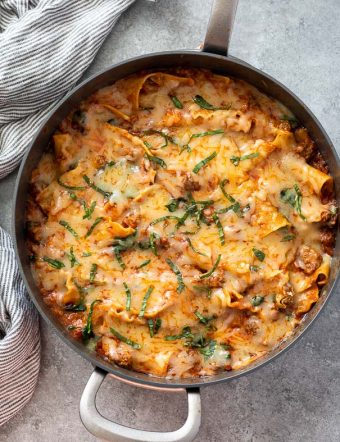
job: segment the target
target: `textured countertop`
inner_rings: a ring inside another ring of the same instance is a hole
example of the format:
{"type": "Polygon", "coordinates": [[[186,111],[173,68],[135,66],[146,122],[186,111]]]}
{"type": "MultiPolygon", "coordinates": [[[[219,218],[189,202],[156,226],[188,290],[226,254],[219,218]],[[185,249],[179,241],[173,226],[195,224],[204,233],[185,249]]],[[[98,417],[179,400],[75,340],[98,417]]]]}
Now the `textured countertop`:
{"type": "MultiPolygon", "coordinates": [[[[252,374],[230,382],[202,389],[203,421],[197,441],[275,442],[302,441],[340,441],[340,294],[338,289],[313,328],[288,352],[275,361],[252,374]]],[[[336,146],[340,149],[340,2],[336,0],[240,0],[230,53],[279,79],[304,101],[316,114],[336,146]]],[[[22,412],[0,429],[0,441],[15,442],[92,442],[96,439],[87,432],[80,421],[78,409],[80,396],[92,370],[91,365],[75,353],[65,344],[41,321],[42,350],[41,371],[37,388],[31,401],[22,412]]],[[[136,4],[123,16],[100,50],[97,57],[85,77],[111,64],[139,54],[157,51],[197,47],[203,39],[212,0],[158,0],[157,4],[138,0],[136,4]]],[[[178,428],[185,421],[187,405],[184,394],[152,392],[132,387],[110,379],[105,381],[98,395],[98,408],[106,416],[115,418],[117,422],[138,428],[168,431],[178,428]]],[[[15,172],[0,183],[0,225],[9,230],[15,177],[15,172]]]]}

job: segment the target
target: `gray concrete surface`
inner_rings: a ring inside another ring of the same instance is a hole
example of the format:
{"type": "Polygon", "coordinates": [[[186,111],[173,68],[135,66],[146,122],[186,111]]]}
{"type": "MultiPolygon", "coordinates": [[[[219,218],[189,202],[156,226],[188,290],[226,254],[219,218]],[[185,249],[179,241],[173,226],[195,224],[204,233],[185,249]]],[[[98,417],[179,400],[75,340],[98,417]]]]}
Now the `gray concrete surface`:
{"type": "MultiPolygon", "coordinates": [[[[249,376],[228,383],[202,389],[203,421],[197,441],[254,442],[340,441],[340,313],[339,290],[329,303],[316,325],[292,350],[273,363],[249,376]]],[[[315,112],[336,146],[340,147],[339,101],[340,91],[340,0],[240,0],[231,49],[232,54],[269,73],[291,88],[315,112]]],[[[90,442],[96,440],[82,426],[78,413],[79,398],[92,369],[89,363],[72,351],[42,322],[42,359],[39,383],[32,400],[22,412],[0,430],[0,440],[10,442],[90,442]]],[[[123,16],[103,46],[88,73],[93,73],[112,63],[143,53],[180,48],[195,48],[203,39],[211,2],[206,0],[160,0],[155,4],[137,0],[136,4],[123,16]]],[[[127,425],[148,429],[172,430],[181,425],[186,417],[185,397],[179,394],[161,394],[127,386],[108,379],[98,395],[98,405],[103,414],[127,425]]],[[[0,225],[9,228],[11,199],[16,174],[12,175],[0,183],[0,225]]]]}

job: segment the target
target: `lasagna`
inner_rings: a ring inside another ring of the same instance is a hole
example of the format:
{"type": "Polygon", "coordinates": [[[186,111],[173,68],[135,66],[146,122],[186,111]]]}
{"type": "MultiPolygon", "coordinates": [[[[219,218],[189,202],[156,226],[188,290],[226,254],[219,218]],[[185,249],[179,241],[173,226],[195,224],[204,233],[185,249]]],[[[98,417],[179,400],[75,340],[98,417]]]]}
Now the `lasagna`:
{"type": "Polygon", "coordinates": [[[308,132],[285,106],[243,81],[203,70],[180,68],[166,71],[137,73],[100,90],[81,103],[60,125],[32,175],[27,211],[27,243],[34,276],[44,301],[72,337],[81,341],[108,361],[133,370],[160,377],[181,378],[208,376],[221,371],[241,369],[267,354],[290,336],[319,298],[322,286],[327,282],[334,243],[337,208],[334,198],[333,181],[326,164],[308,132]]]}

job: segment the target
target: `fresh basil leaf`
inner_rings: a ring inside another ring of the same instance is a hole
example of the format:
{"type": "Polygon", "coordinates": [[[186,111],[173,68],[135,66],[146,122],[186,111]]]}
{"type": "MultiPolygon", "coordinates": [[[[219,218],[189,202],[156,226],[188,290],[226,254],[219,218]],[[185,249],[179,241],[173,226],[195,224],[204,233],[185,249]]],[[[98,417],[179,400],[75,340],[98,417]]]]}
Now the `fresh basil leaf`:
{"type": "Polygon", "coordinates": [[[252,298],[251,299],[251,304],[255,307],[259,306],[264,301],[264,297],[262,296],[256,295],[258,296],[256,296],[252,298]]]}
{"type": "Polygon", "coordinates": [[[178,283],[177,290],[178,293],[182,293],[185,288],[185,283],[184,285],[183,277],[181,272],[175,263],[169,258],[165,260],[166,261],[170,268],[175,274],[177,278],[178,283]]]}
{"type": "Polygon", "coordinates": [[[170,96],[170,97],[175,107],[179,109],[183,109],[183,105],[182,102],[175,96],[174,95],[170,96]]]}
{"type": "Polygon", "coordinates": [[[119,333],[119,332],[112,327],[111,326],[110,330],[113,335],[119,340],[125,343],[133,348],[138,350],[142,348],[141,345],[133,341],[119,333]]]}
{"type": "Polygon", "coordinates": [[[152,286],[150,286],[147,291],[143,299],[140,311],[138,317],[140,318],[144,317],[145,312],[148,300],[151,294],[154,289],[154,287],[152,286]]]}
{"type": "Polygon", "coordinates": [[[204,279],[210,277],[214,272],[218,266],[219,263],[221,259],[222,254],[219,254],[217,259],[210,271],[207,272],[200,275],[199,279],[204,279]]]}
{"type": "Polygon", "coordinates": [[[94,306],[96,303],[100,303],[103,301],[96,299],[91,303],[89,313],[88,315],[86,324],[82,331],[82,334],[83,340],[88,340],[93,335],[92,326],[92,318],[94,306]]]}
{"type": "Polygon", "coordinates": [[[265,257],[265,253],[259,249],[258,249],[254,247],[253,249],[252,247],[252,250],[257,259],[259,259],[261,262],[264,261],[265,257]]]}
{"type": "Polygon", "coordinates": [[[217,156],[217,152],[216,151],[201,161],[194,167],[193,171],[195,174],[199,174],[198,173],[202,167],[206,166],[209,162],[217,156]]]}
{"type": "Polygon", "coordinates": [[[242,161],[258,157],[259,156],[259,152],[255,152],[253,153],[241,156],[234,156],[234,155],[230,157],[230,160],[234,166],[238,166],[241,160],[242,161]]]}
{"type": "Polygon", "coordinates": [[[77,232],[72,228],[68,222],[64,220],[60,220],[59,223],[62,226],[72,234],[75,238],[79,238],[79,236],[77,232]]]}
{"type": "Polygon", "coordinates": [[[43,261],[47,263],[52,267],[56,269],[60,269],[64,267],[65,267],[64,263],[58,260],[50,258],[46,256],[45,255],[42,259],[43,261]]]}

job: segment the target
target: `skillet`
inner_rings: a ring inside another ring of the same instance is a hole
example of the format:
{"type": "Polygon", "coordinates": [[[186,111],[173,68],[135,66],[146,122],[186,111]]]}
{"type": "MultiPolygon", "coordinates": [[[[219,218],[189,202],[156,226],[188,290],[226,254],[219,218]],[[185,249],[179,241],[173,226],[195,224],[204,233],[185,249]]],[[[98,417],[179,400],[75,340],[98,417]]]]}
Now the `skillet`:
{"type": "Polygon", "coordinates": [[[60,123],[78,103],[99,89],[109,85],[119,79],[139,71],[149,69],[169,68],[174,66],[204,68],[212,70],[219,74],[241,78],[256,87],[262,92],[280,101],[291,110],[306,128],[317,145],[328,165],[334,180],[335,190],[338,206],[340,202],[340,161],[330,140],[315,116],[293,93],[275,79],[242,61],[229,55],[228,48],[238,0],[214,0],[207,32],[202,51],[175,51],[158,53],[136,57],[110,67],[86,80],[69,93],[49,114],[34,138],[20,167],[15,189],[12,227],[16,253],[22,277],[32,300],[43,317],[69,346],[93,364],[95,368],[85,388],[80,403],[80,415],[83,423],[88,430],[97,437],[109,441],[152,441],[156,442],[191,441],[198,433],[201,420],[201,409],[199,388],[239,377],[251,372],[268,363],[292,346],[306,331],[318,316],[334,290],[338,277],[340,250],[339,239],[337,239],[329,280],[322,292],[320,299],[293,334],[273,351],[246,368],[238,371],[224,372],[210,377],[189,379],[167,379],[152,377],[123,368],[103,360],[80,342],[73,340],[58,322],[45,304],[33,279],[26,250],[25,235],[25,211],[31,173],[36,166],[52,135],[60,123]],[[188,418],[180,429],[170,432],[155,432],[132,429],[112,422],[100,415],[96,408],[96,395],[101,384],[108,374],[120,380],[137,386],[159,390],[186,391],[188,399],[188,418]]]}

